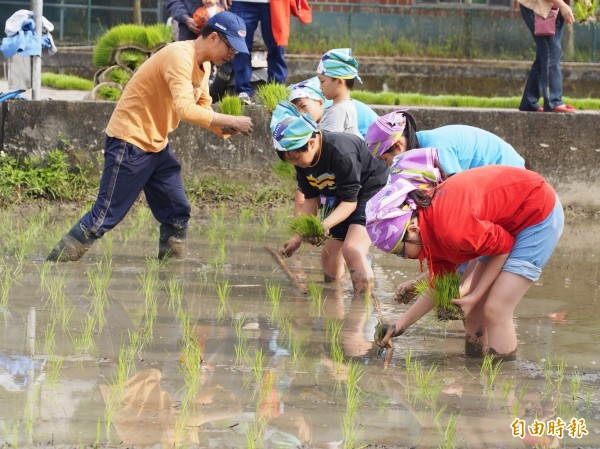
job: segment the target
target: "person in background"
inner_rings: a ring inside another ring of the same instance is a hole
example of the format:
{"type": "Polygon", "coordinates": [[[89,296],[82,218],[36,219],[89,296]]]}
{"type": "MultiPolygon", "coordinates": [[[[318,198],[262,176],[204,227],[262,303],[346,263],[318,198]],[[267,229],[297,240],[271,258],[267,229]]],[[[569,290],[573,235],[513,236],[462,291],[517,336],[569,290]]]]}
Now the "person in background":
{"type": "Polygon", "coordinates": [[[182,257],[191,207],[183,186],[180,164],[175,157],[168,140],[169,133],[177,128],[181,120],[206,128],[224,137],[236,134],[248,135],[253,131],[250,117],[220,114],[213,111],[208,90],[211,62],[221,64],[231,59],[236,52],[248,52],[245,42],[241,35],[245,29],[245,23],[233,13],[222,12],[210,18],[199,37],[192,41],[181,41],[166,46],[142,64],[128,83],[114,110],[106,130],[105,164],[96,201],[91,208],[55,246],[47,257],[48,261],[77,261],[87,252],[94,242],[123,219],[142,191],[154,216],[160,223],[159,258],[182,257]]]}
{"type": "Polygon", "coordinates": [[[320,128],[324,130],[349,133],[362,137],[358,128],[357,109],[349,95],[356,79],[362,83],[358,73],[358,62],[353,58],[351,49],[346,48],[328,50],[322,57],[317,68],[317,75],[321,84],[321,89],[326,99],[332,100],[332,104],[326,111],[320,123],[320,128]]]}
{"type": "Polygon", "coordinates": [[[177,40],[181,41],[188,40],[193,40],[197,38],[201,30],[193,17],[195,11],[203,6],[203,0],[165,0],[165,7],[170,17],[177,22],[178,26],[177,40]]]}
{"type": "MultiPolygon", "coordinates": [[[[288,86],[288,99],[298,110],[301,114],[308,113],[314,121],[319,124],[325,113],[326,109],[332,105],[332,101],[326,99],[320,87],[320,82],[317,76],[288,86]]],[[[376,120],[378,116],[370,107],[359,101],[352,99],[352,101],[355,105],[359,127],[359,134],[364,138],[370,124],[376,120]]],[[[296,189],[294,210],[296,215],[301,213],[304,197],[299,189],[296,189]]]]}
{"type": "MultiPolygon", "coordinates": [[[[516,358],[517,340],[513,319],[515,308],[533,283],[538,280],[562,233],[564,218],[562,206],[551,186],[538,174],[528,170],[498,165],[492,165],[465,170],[440,183],[441,175],[432,164],[433,158],[427,158],[421,169],[412,171],[406,178],[399,177],[392,184],[388,184],[369,200],[366,211],[366,228],[374,245],[384,251],[404,258],[426,260],[430,276],[441,275],[456,270],[457,265],[477,258],[475,269],[461,277],[460,298],[453,298],[453,302],[461,307],[465,316],[465,354],[476,358],[489,354],[509,360],[516,358]],[[415,171],[421,174],[416,184],[415,171]],[[421,183],[429,184],[424,190],[421,183]]],[[[376,333],[375,340],[380,347],[386,347],[390,339],[403,334],[407,328],[433,308],[434,302],[425,294],[421,294],[411,306],[394,323],[383,329],[383,335],[376,333]]]]}
{"type": "MultiPolygon", "coordinates": [[[[369,150],[373,156],[384,161],[392,167],[390,175],[393,179],[396,171],[402,168],[402,161],[396,161],[397,168],[393,166],[397,158],[409,151],[419,148],[436,148],[440,165],[446,175],[449,176],[471,168],[493,164],[506,165],[525,169],[525,161],[510,144],[494,134],[482,129],[465,125],[449,125],[429,130],[417,131],[416,121],[408,110],[397,110],[378,118],[368,129],[366,139],[369,150]]],[[[403,302],[410,301],[414,295],[414,285],[425,276],[420,276],[413,280],[406,281],[397,287],[396,300],[403,302]]]]}
{"type": "MultiPolygon", "coordinates": [[[[388,174],[388,166],[370,155],[363,139],[347,133],[338,133],[319,130],[313,119],[307,114],[302,114],[290,103],[280,102],[274,111],[270,126],[273,134],[275,148],[279,158],[295,165],[298,184],[305,197],[303,212],[308,215],[317,215],[322,195],[331,209],[322,222],[325,231],[332,237],[325,240],[321,256],[325,282],[340,281],[345,271],[344,263],[348,266],[355,293],[371,291],[373,287],[374,275],[366,256],[371,244],[364,225],[366,201],[385,185],[388,174]]],[[[296,234],[284,244],[283,254],[289,257],[301,246],[302,237],[296,234]]]]}
{"type": "Polygon", "coordinates": [[[224,8],[215,0],[203,0],[203,4],[201,7],[197,8],[193,15],[193,18],[196,23],[198,29],[201,31],[207,23],[208,19],[218,13],[224,11],[224,8]]]}
{"type": "MultiPolygon", "coordinates": [[[[270,5],[270,0],[227,0],[226,8],[243,19],[246,24],[246,44],[250,52],[252,51],[254,35],[260,21],[262,38],[267,49],[268,81],[285,84],[287,76],[287,66],[284,54],[284,46],[277,44],[273,35],[270,5]]],[[[248,104],[252,104],[253,88],[251,84],[252,67],[250,54],[238,53],[233,61],[234,80],[236,92],[242,101],[248,104]]]]}
{"type": "Polygon", "coordinates": [[[519,109],[520,111],[555,112],[575,112],[575,108],[571,105],[565,104],[562,98],[563,84],[560,63],[562,52],[562,39],[565,23],[573,25],[574,19],[573,12],[567,1],[559,0],[518,0],[522,17],[531,33],[536,45],[536,56],[528,75],[519,109]],[[556,22],[556,30],[554,36],[536,36],[534,31],[535,14],[547,18],[553,8],[558,10],[551,13],[557,13],[556,22]],[[538,103],[541,96],[543,100],[543,107],[538,103]]]}

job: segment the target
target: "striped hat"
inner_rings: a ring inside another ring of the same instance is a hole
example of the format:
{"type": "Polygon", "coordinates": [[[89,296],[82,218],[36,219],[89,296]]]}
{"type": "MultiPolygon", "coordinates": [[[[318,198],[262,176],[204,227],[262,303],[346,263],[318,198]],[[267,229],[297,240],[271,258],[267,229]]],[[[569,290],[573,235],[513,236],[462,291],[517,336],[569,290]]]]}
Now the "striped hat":
{"type": "Polygon", "coordinates": [[[358,75],[358,63],[351,55],[353,51],[349,48],[344,48],[340,49],[334,49],[330,50],[323,55],[320,61],[316,72],[333,78],[348,79],[356,79],[361,83],[363,82],[358,75]]]}

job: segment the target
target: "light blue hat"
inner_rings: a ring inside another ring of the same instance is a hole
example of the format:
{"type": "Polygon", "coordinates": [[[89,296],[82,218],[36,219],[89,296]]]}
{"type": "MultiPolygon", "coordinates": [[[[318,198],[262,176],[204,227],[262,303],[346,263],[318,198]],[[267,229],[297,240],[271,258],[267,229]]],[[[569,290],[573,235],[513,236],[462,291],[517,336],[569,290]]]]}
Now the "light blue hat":
{"type": "Polygon", "coordinates": [[[315,100],[327,101],[321,90],[320,83],[319,79],[316,76],[300,82],[296,84],[291,84],[288,88],[288,100],[292,101],[299,98],[307,98],[315,100]]]}
{"type": "Polygon", "coordinates": [[[358,62],[351,56],[353,51],[349,48],[344,48],[340,49],[334,49],[330,50],[323,55],[320,61],[316,72],[333,78],[348,79],[352,79],[356,78],[361,84],[363,82],[358,75],[358,62]]]}
{"type": "Polygon", "coordinates": [[[293,104],[286,102],[280,101],[275,109],[270,123],[270,127],[273,137],[275,148],[279,151],[292,151],[297,149],[303,147],[318,129],[316,124],[309,114],[300,114],[293,104]]]}

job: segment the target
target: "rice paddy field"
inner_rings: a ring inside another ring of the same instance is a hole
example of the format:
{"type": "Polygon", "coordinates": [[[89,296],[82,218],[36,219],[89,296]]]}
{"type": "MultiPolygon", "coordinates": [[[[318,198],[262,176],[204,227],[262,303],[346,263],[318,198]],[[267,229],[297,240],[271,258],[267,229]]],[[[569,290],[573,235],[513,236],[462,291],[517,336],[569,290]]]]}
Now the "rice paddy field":
{"type": "Polygon", "coordinates": [[[41,208],[25,212],[1,211],[0,308],[0,448],[58,447],[279,448],[600,448],[600,328],[598,321],[600,302],[600,224],[591,221],[567,225],[563,237],[542,276],[518,306],[515,318],[519,340],[518,361],[498,363],[490,359],[465,359],[462,322],[438,322],[432,312],[396,339],[389,364],[372,341],[377,322],[393,319],[409,306],[393,302],[394,286],[419,274],[418,264],[371,249],[371,258],[376,277],[376,298],[353,294],[349,278],[338,284],[323,284],[318,250],[307,245],[285,262],[307,292],[295,287],[268,249],[279,249],[289,234],[290,210],[263,214],[249,209],[233,212],[224,207],[195,216],[190,224],[185,260],[162,262],[157,261],[158,225],[146,207],[136,207],[120,225],[101,239],[79,263],[51,264],[43,260],[53,245],[78,219],[80,210],[41,208]]]}

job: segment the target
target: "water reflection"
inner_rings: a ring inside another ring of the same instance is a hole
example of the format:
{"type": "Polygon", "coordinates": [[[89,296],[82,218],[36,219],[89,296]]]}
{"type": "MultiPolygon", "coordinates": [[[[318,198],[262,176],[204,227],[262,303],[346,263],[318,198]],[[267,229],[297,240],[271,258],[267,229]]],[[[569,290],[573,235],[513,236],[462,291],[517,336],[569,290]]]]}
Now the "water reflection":
{"type": "MultiPolygon", "coordinates": [[[[422,320],[396,341],[392,360],[386,371],[373,341],[373,331],[380,317],[395,316],[406,307],[392,301],[393,285],[417,274],[416,264],[372,252],[380,308],[370,298],[353,294],[349,278],[338,284],[323,284],[318,251],[306,250],[288,261],[295,274],[315,288],[310,296],[298,293],[263,246],[280,243],[280,235],[263,232],[262,220],[223,229],[210,220],[193,225],[185,261],[153,266],[156,235],[148,217],[131,214],[139,232],[124,238],[127,227],[113,231],[110,264],[106,259],[108,241],[101,241],[80,264],[45,265],[41,257],[56,238],[38,242],[21,264],[8,250],[0,265],[3,290],[8,292],[0,320],[0,441],[16,445],[147,445],[218,447],[342,447],[349,442],[394,447],[511,447],[600,447],[600,385],[597,348],[600,338],[594,311],[599,300],[596,225],[569,227],[538,284],[532,287],[516,312],[520,360],[501,365],[496,378],[482,367],[482,360],[465,360],[461,323],[446,326],[432,318],[422,320]],[[566,423],[563,437],[527,427],[522,436],[512,434],[520,423],[557,423],[559,418],[566,423]],[[99,307],[103,296],[91,287],[96,278],[89,273],[101,273],[110,271],[105,304],[99,307]],[[566,430],[572,419],[585,420],[589,434],[575,439],[566,430]],[[34,340],[28,338],[27,323],[31,323],[31,310],[35,310],[34,340]],[[8,283],[4,274],[9,272],[15,282],[8,283]]],[[[60,232],[65,223],[47,222],[46,227],[60,232]]]]}

